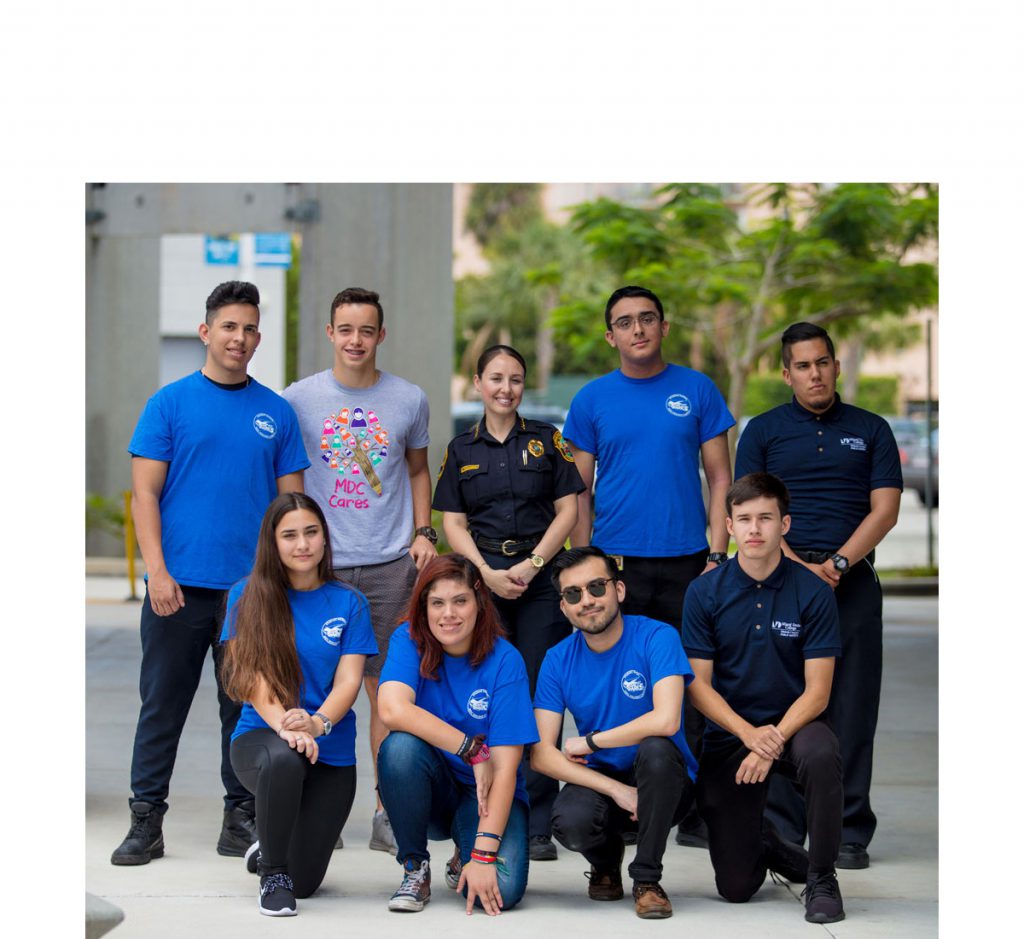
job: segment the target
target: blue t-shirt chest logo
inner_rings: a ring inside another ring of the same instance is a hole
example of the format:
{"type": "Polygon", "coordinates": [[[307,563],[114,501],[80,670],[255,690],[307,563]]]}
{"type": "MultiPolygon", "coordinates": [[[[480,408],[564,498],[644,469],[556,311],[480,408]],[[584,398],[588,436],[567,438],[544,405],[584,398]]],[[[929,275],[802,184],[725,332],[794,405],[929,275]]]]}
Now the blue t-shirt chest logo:
{"type": "Polygon", "coordinates": [[[772,631],[782,638],[795,638],[799,637],[802,627],[800,623],[787,622],[774,620],[771,625],[772,631]]]}
{"type": "Polygon", "coordinates": [[[321,636],[324,641],[330,645],[337,646],[340,644],[342,634],[344,629],[347,624],[347,620],[343,617],[335,617],[325,622],[321,628],[321,636]]]}
{"type": "Polygon", "coordinates": [[[647,681],[644,675],[640,672],[634,669],[630,669],[623,674],[620,684],[623,693],[628,697],[634,699],[639,699],[643,697],[647,687],[647,681]]]}
{"type": "Polygon", "coordinates": [[[483,719],[487,717],[490,699],[489,691],[486,689],[476,689],[469,697],[467,703],[467,711],[470,716],[476,719],[483,719]]]}
{"type": "Polygon", "coordinates": [[[261,412],[253,418],[253,427],[259,435],[267,439],[271,439],[276,435],[277,429],[276,423],[273,417],[265,412],[261,412]]]}
{"type": "Polygon", "coordinates": [[[674,393],[667,398],[665,404],[666,410],[671,414],[678,417],[687,417],[691,412],[692,408],[689,400],[687,396],[680,393],[674,393]]]}

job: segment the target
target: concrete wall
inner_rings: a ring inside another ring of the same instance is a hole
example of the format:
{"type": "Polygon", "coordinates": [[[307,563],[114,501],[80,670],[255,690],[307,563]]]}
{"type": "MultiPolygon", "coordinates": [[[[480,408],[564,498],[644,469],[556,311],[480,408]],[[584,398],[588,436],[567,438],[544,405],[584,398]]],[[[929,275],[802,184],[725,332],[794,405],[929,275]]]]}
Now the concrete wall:
{"type": "MultiPolygon", "coordinates": [[[[86,489],[113,498],[130,485],[130,459],[125,450],[144,402],[160,386],[160,236],[167,234],[290,231],[302,234],[302,276],[300,298],[299,374],[329,367],[332,355],[324,334],[331,297],[345,286],[363,286],[380,291],[388,334],[377,361],[383,367],[423,386],[431,403],[431,468],[435,471],[450,432],[449,389],[453,327],[452,236],[452,186],[447,184],[122,184],[86,186],[86,489]]],[[[117,554],[122,549],[114,539],[92,534],[86,543],[89,554],[117,554]]]]}

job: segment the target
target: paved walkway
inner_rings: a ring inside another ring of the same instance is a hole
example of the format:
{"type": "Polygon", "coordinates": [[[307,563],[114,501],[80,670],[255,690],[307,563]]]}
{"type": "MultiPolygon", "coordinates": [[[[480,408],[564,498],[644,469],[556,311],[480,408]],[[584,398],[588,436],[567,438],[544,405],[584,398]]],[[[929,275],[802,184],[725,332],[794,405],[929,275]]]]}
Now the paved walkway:
{"type": "MultiPolygon", "coordinates": [[[[209,663],[181,742],[164,829],[167,852],[164,858],[138,868],[113,867],[108,858],[127,830],[130,753],[138,707],[138,603],[124,601],[128,583],[120,578],[88,578],[86,626],[86,890],[123,908],[126,920],[110,934],[114,939],[180,937],[193,933],[220,937],[341,936],[358,932],[380,939],[417,933],[428,936],[481,935],[480,928],[504,935],[554,935],[622,938],[624,931],[666,930],[634,918],[631,901],[598,905],[586,899],[585,860],[562,849],[558,861],[531,865],[529,889],[520,907],[490,923],[479,913],[469,920],[437,871],[432,902],[422,914],[389,914],[385,902],[399,882],[399,867],[390,855],[367,850],[374,783],[366,750],[368,707],[358,700],[360,768],[355,806],[344,830],[346,849],[336,852],[320,892],[299,904],[299,916],[282,921],[259,915],[256,905],[257,878],[245,872],[241,859],[223,858],[214,852],[222,814],[215,693],[209,663]]],[[[673,933],[682,928],[699,937],[774,936],[926,937],[938,933],[937,599],[895,597],[886,601],[885,671],[873,795],[880,828],[870,848],[873,864],[868,870],[839,872],[848,919],[828,927],[804,923],[798,890],[767,883],[748,905],[729,905],[717,898],[707,852],[668,844],[663,883],[675,907],[673,933]]],[[[433,843],[436,868],[449,853],[445,844],[433,843]]]]}

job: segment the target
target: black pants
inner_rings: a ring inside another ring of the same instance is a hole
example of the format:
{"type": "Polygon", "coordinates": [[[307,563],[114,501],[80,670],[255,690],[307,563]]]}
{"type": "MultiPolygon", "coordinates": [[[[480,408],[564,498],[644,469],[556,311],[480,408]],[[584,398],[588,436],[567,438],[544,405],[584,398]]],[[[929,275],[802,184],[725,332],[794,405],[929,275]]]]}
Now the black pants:
{"type": "Polygon", "coordinates": [[[231,759],[238,776],[255,797],[257,831],[259,836],[261,874],[287,873],[292,877],[295,895],[300,898],[308,897],[319,887],[324,877],[339,835],[351,809],[356,789],[356,766],[334,766],[319,762],[312,764],[269,728],[260,728],[241,734],[231,745],[231,759]]]}
{"type": "Polygon", "coordinates": [[[182,586],[185,605],[169,617],[158,616],[152,608],[147,590],[141,609],[141,628],[142,660],[140,674],[141,705],[134,743],[131,770],[132,798],[152,803],[160,813],[166,812],[169,787],[179,742],[201,675],[208,651],[213,648],[221,728],[221,774],[227,808],[250,801],[250,796],[233,771],[230,759],[230,739],[240,712],[240,706],[225,695],[221,681],[221,649],[218,642],[225,612],[226,591],[182,586]]]}
{"type": "Polygon", "coordinates": [[[638,788],[636,822],[611,799],[587,787],[571,784],[564,786],[555,802],[552,817],[554,835],[567,849],[581,853],[596,869],[604,871],[617,869],[624,847],[622,832],[637,831],[636,855],[628,870],[631,879],[644,882],[660,882],[662,875],[662,861],[670,828],[680,821],[693,801],[694,789],[681,754],[674,744],[666,737],[649,737],[641,741],[632,770],[624,772],[600,770],[603,774],[638,788]]]}
{"type": "MultiPolygon", "coordinates": [[[[842,654],[837,660],[830,702],[826,715],[838,737],[842,756],[844,800],[842,842],[869,845],[878,823],[870,805],[870,790],[873,766],[873,748],[878,716],[882,673],[882,591],[873,567],[865,560],[853,566],[842,578],[835,591],[839,612],[842,654]]],[[[806,832],[802,798],[789,781],[780,777],[771,783],[767,813],[786,839],[802,844],[806,832]]]]}
{"type": "MultiPolygon", "coordinates": [[[[690,583],[701,575],[707,563],[708,548],[696,553],[674,557],[652,558],[627,556],[623,558],[622,578],[626,586],[626,597],[622,607],[623,613],[643,615],[670,624],[681,634],[683,607],[686,591],[690,583]]],[[[692,754],[698,759],[701,753],[705,722],[702,714],[692,705],[689,696],[684,695],[683,721],[685,738],[692,754]]],[[[683,822],[682,829],[691,830],[699,828],[700,820],[695,801],[683,822]]]]}
{"type": "Polygon", "coordinates": [[[750,752],[742,745],[704,752],[698,773],[697,797],[701,812],[708,826],[710,854],[719,895],[731,902],[745,902],[760,888],[767,872],[761,827],[771,777],[782,775],[799,783],[806,796],[806,822],[809,833],[809,869],[813,874],[833,871],[840,844],[842,804],[842,771],[838,740],[825,721],[821,719],[808,723],[787,742],[781,757],[774,762],[768,778],[763,783],[736,783],[735,778],[738,767],[750,752]]]}
{"type": "MultiPolygon", "coordinates": [[[[541,664],[548,649],[571,634],[572,628],[560,609],[559,598],[547,569],[542,569],[533,579],[524,593],[515,600],[493,597],[511,642],[523,656],[528,676],[531,698],[534,693],[541,664]]],[[[559,791],[558,781],[531,769],[526,752],[523,765],[526,786],[530,802],[529,836],[550,835],[552,806],[559,791]]],[[[522,561],[524,556],[509,557],[482,551],[483,558],[493,569],[507,569],[522,561]]]]}

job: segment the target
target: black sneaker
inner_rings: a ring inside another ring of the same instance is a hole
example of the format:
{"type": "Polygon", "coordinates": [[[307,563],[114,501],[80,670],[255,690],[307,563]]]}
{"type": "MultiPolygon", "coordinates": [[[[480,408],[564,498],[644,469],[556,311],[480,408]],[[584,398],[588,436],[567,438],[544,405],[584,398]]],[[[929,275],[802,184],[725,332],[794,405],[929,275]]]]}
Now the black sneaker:
{"type": "Polygon", "coordinates": [[[679,825],[675,839],[676,845],[708,849],[708,833],[706,824],[703,819],[698,816],[693,820],[688,819],[679,825]],[[688,821],[692,827],[683,828],[688,821]]]}
{"type": "Polygon", "coordinates": [[[261,876],[260,882],[259,909],[262,914],[270,916],[294,916],[297,912],[292,879],[287,873],[275,873],[261,876]]]}
{"type": "Polygon", "coordinates": [[[865,845],[858,843],[843,843],[840,847],[839,854],[836,863],[836,867],[842,869],[864,869],[869,867],[870,859],[865,845]]]}
{"type": "Polygon", "coordinates": [[[164,855],[164,843],[162,835],[162,816],[151,803],[133,800],[130,804],[132,819],[131,826],[125,838],[111,856],[111,863],[115,865],[142,865],[164,855]]]}
{"type": "Polygon", "coordinates": [[[805,884],[807,882],[809,861],[807,852],[803,847],[785,840],[770,821],[763,819],[762,830],[762,841],[766,866],[771,871],[778,874],[793,883],[805,884]]]}
{"type": "Polygon", "coordinates": [[[557,848],[553,842],[550,835],[537,835],[529,837],[529,859],[532,861],[547,861],[556,860],[558,856],[557,848]]]}
{"type": "Polygon", "coordinates": [[[251,846],[259,840],[256,832],[254,803],[249,801],[224,811],[223,824],[217,846],[217,853],[224,856],[244,857],[251,846]]]}
{"type": "Polygon", "coordinates": [[[824,874],[811,875],[801,896],[805,897],[805,920],[812,923],[822,924],[838,922],[846,918],[841,895],[835,871],[824,874]]]}
{"type": "Polygon", "coordinates": [[[246,868],[249,873],[256,874],[258,870],[258,865],[261,858],[259,847],[259,842],[257,841],[245,852],[245,860],[246,868]]]}

